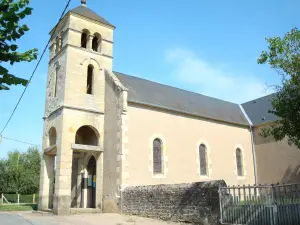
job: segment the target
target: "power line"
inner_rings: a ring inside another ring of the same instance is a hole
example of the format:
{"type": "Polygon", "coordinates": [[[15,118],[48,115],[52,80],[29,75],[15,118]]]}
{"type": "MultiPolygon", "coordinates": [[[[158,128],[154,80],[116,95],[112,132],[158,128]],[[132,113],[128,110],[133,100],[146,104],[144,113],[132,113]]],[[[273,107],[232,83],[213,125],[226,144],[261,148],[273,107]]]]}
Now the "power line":
{"type": "Polygon", "coordinates": [[[61,15],[61,16],[58,22],[55,27],[53,32],[47,44],[44,49],[42,54],[38,62],[37,63],[36,67],[35,67],[31,76],[28,82],[15,107],[7,122],[1,132],[0,135],[2,135],[2,134],[6,128],[11,119],[15,112],[27,89],[38,67],[46,51],[47,50],[50,43],[54,35],[58,25],[62,19],[69,5],[71,0],[68,0],[67,4],[61,15]]]}
{"type": "Polygon", "coordinates": [[[17,142],[30,145],[35,146],[40,146],[36,144],[35,144],[22,141],[19,140],[6,137],[1,137],[4,139],[5,139],[17,142]]]}

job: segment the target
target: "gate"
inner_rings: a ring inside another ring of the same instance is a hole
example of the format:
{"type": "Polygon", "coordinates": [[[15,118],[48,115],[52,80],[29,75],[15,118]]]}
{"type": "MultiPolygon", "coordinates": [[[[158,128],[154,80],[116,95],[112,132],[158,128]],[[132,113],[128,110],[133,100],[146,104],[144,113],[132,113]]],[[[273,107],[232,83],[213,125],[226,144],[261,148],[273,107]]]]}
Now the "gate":
{"type": "Polygon", "coordinates": [[[278,185],[273,185],[235,186],[220,187],[219,189],[221,221],[222,224],[232,224],[275,225],[296,225],[300,224],[300,184],[278,185]]]}

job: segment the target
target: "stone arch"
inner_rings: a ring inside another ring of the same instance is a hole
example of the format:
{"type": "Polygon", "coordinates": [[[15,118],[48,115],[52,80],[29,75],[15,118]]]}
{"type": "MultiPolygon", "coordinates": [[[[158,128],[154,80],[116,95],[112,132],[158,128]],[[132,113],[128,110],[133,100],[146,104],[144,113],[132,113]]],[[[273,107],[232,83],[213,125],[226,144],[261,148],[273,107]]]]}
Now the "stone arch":
{"type": "Polygon", "coordinates": [[[92,41],[92,50],[96,52],[101,52],[101,44],[102,38],[100,34],[99,33],[95,33],[92,41]]]}
{"type": "Polygon", "coordinates": [[[81,46],[82,48],[86,48],[87,49],[88,47],[90,32],[89,30],[85,29],[82,30],[81,39],[81,46]]]}
{"type": "Polygon", "coordinates": [[[57,141],[57,133],[55,127],[51,127],[49,130],[48,135],[49,138],[48,143],[49,147],[52,146],[56,145],[57,141]]]}
{"type": "Polygon", "coordinates": [[[89,65],[93,65],[96,71],[102,70],[101,69],[99,62],[93,58],[85,58],[80,64],[85,68],[89,65]]]}
{"type": "Polygon", "coordinates": [[[100,136],[96,128],[92,127],[93,126],[83,125],[85,126],[81,126],[77,131],[75,137],[75,144],[88,145],[94,146],[98,146],[99,144],[99,140],[100,136]]]}

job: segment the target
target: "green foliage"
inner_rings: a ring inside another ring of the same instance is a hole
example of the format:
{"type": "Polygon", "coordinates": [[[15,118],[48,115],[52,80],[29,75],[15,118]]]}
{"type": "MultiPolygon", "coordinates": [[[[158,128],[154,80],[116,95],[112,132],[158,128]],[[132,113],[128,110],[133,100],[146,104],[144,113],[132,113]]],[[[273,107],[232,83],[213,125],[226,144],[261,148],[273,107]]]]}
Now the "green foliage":
{"type": "Polygon", "coordinates": [[[26,152],[22,153],[16,150],[8,153],[7,159],[2,159],[0,162],[0,170],[4,172],[0,172],[0,193],[9,193],[32,194],[37,193],[39,189],[40,160],[40,151],[36,148],[29,148],[26,152]]]}
{"type": "MultiPolygon", "coordinates": [[[[25,61],[29,62],[37,58],[37,49],[32,49],[25,52],[17,52],[18,48],[15,42],[23,36],[29,29],[26,25],[20,25],[20,20],[31,14],[32,8],[28,7],[29,0],[20,0],[16,1],[12,0],[0,0],[0,63],[4,62],[9,63],[12,65],[16,62],[21,62],[25,61]]],[[[0,65],[0,90],[9,90],[10,85],[20,85],[27,86],[27,80],[17,77],[9,72],[3,65],[0,65]]]]}
{"type": "Polygon", "coordinates": [[[38,207],[38,205],[36,204],[30,204],[14,205],[1,205],[0,203],[0,211],[31,211],[35,210],[36,211],[38,207]]]}
{"type": "Polygon", "coordinates": [[[269,136],[274,137],[277,142],[287,137],[289,145],[295,144],[300,149],[300,31],[295,27],[282,38],[278,37],[267,38],[269,45],[268,51],[263,51],[258,60],[258,64],[269,64],[273,68],[277,70],[282,79],[282,84],[275,87],[277,92],[271,102],[274,109],[270,112],[282,118],[263,130],[261,134],[264,138],[269,136]]]}

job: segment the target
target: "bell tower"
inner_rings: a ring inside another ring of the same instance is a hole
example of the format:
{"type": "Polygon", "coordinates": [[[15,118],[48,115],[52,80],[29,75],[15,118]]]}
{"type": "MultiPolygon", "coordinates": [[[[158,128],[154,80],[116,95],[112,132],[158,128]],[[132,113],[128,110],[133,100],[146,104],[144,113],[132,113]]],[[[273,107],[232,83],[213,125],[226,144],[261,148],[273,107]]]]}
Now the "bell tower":
{"type": "Polygon", "coordinates": [[[113,53],[113,34],[115,27],[106,20],[88,8],[86,0],[81,0],[81,5],[69,11],[50,33],[52,37],[50,48],[50,56],[48,70],[43,136],[43,155],[41,165],[39,210],[53,209],[55,214],[69,214],[72,208],[93,208],[101,211],[103,171],[103,150],[105,99],[105,70],[112,71],[113,53]]]}

